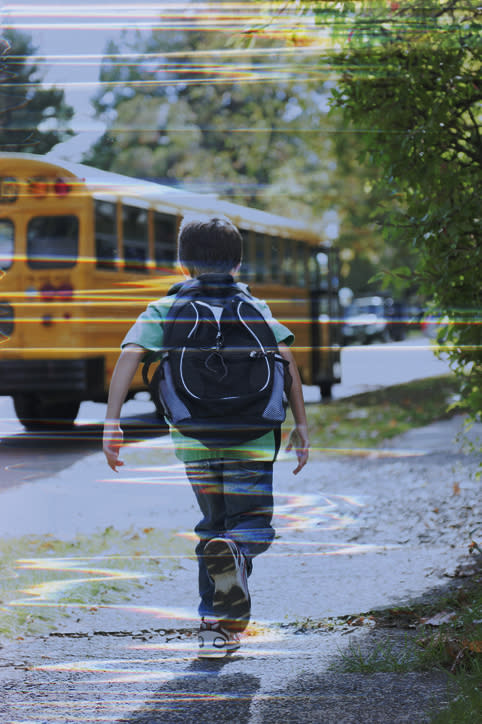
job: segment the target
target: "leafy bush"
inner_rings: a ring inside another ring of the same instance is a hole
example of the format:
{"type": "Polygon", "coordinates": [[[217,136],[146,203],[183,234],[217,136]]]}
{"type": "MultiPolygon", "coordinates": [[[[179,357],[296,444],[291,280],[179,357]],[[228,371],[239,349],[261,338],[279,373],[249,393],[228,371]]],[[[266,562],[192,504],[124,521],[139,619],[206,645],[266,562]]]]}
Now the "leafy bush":
{"type": "Polygon", "coordinates": [[[482,246],[479,242],[482,145],[479,127],[482,92],[480,81],[480,23],[477,3],[472,0],[414,0],[409,3],[371,1],[338,3],[326,1],[304,3],[315,15],[320,26],[331,28],[339,44],[332,61],[339,77],[331,99],[336,112],[342,111],[347,127],[355,130],[363,143],[362,162],[382,171],[378,184],[391,191],[393,202],[377,209],[386,240],[393,247],[409,247],[414,253],[414,268],[402,267],[383,274],[390,286],[410,287],[415,279],[436,312],[450,320],[439,340],[460,380],[463,397],[476,417],[482,408],[482,382],[480,332],[482,246]]]}

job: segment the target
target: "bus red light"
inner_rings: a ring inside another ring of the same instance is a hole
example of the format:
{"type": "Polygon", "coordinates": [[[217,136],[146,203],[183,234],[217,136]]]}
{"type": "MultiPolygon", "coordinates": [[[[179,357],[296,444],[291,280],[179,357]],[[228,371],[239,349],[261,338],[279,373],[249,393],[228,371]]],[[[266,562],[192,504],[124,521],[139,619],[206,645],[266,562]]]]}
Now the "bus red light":
{"type": "Polygon", "coordinates": [[[73,296],[73,288],[70,284],[66,284],[59,287],[56,291],[56,297],[67,301],[72,300],[73,296]]]}
{"type": "Polygon", "coordinates": [[[67,183],[64,179],[58,178],[54,185],[55,194],[60,197],[65,197],[70,193],[72,189],[71,185],[67,183]]]}
{"type": "Polygon", "coordinates": [[[57,291],[52,285],[47,283],[42,286],[40,290],[40,296],[42,301],[52,301],[55,299],[57,291]]]}

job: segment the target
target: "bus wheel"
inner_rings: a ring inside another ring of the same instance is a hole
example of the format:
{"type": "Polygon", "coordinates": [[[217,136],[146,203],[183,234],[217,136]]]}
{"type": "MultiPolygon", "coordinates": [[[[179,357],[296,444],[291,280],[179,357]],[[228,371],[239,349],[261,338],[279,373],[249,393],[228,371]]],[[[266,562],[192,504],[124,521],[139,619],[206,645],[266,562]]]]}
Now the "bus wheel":
{"type": "Polygon", "coordinates": [[[43,398],[38,395],[32,394],[18,394],[13,397],[15,411],[19,420],[27,430],[35,430],[71,427],[78,413],[80,405],[80,401],[76,400],[65,400],[61,401],[43,398]]]}
{"type": "Polygon", "coordinates": [[[322,399],[323,400],[330,400],[332,397],[332,383],[330,382],[322,382],[319,386],[322,399]]]}

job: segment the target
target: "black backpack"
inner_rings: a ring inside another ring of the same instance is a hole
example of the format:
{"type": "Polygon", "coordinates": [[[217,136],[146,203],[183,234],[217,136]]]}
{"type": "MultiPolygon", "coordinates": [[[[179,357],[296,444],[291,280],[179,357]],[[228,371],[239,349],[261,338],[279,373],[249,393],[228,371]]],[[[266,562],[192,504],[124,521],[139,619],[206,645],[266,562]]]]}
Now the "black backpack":
{"type": "Polygon", "coordinates": [[[206,274],[175,286],[168,292],[176,297],[163,323],[164,331],[163,355],[151,382],[147,381],[149,363],[144,364],[143,375],[154,401],[169,422],[183,434],[196,439],[209,448],[237,445],[259,437],[271,430],[276,430],[278,444],[280,425],[284,421],[291,382],[287,363],[280,354],[273,331],[253,302],[253,297],[234,282],[229,274],[206,274]]]}

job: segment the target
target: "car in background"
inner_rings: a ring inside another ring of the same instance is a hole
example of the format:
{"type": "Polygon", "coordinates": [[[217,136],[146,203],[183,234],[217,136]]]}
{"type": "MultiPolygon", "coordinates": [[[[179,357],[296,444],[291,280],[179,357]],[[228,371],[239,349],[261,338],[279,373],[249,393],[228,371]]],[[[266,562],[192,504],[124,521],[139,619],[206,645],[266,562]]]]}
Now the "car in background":
{"type": "Polygon", "coordinates": [[[388,325],[388,321],[385,315],[385,306],[383,298],[379,296],[372,296],[368,297],[356,297],[346,310],[342,330],[343,340],[344,344],[356,343],[361,344],[368,344],[374,341],[388,341],[389,337],[388,325]]]}
{"type": "Polygon", "coordinates": [[[406,335],[406,328],[404,304],[400,302],[396,302],[390,297],[378,295],[356,297],[346,309],[342,329],[343,342],[345,345],[350,343],[367,344],[377,341],[382,342],[403,340],[406,335]]]}

